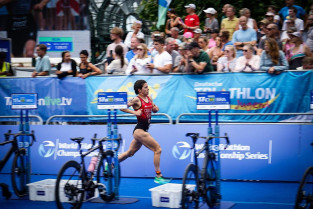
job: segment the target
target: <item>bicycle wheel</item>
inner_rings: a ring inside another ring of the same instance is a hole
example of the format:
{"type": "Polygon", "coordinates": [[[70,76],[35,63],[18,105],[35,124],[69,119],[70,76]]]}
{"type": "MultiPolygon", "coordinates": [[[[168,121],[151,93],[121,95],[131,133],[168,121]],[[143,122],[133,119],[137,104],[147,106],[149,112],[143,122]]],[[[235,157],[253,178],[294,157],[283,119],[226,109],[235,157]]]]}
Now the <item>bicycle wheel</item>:
{"type": "Polygon", "coordinates": [[[83,185],[85,181],[81,174],[81,167],[79,163],[75,161],[67,161],[63,166],[59,172],[58,175],[56,182],[55,194],[55,198],[57,206],[58,209],[65,209],[69,208],[74,209],[78,209],[81,207],[83,200],[85,196],[84,186],[83,185]]]}
{"type": "Polygon", "coordinates": [[[215,206],[215,205],[221,197],[217,190],[217,186],[216,188],[217,182],[217,177],[216,164],[215,157],[216,159],[215,153],[209,153],[209,158],[207,166],[207,169],[204,177],[205,181],[204,183],[205,187],[205,200],[208,206],[211,207],[215,206]]]}
{"type": "Polygon", "coordinates": [[[12,186],[15,193],[18,197],[22,197],[26,195],[28,190],[26,185],[27,183],[27,173],[25,156],[26,150],[23,148],[22,147],[15,155],[13,161],[11,172],[11,176],[12,186]]]}
{"type": "Polygon", "coordinates": [[[114,199],[115,197],[114,187],[118,187],[120,183],[120,167],[118,161],[113,164],[109,163],[107,158],[101,156],[101,160],[97,169],[97,183],[100,197],[105,201],[110,201],[114,199]]]}
{"type": "Polygon", "coordinates": [[[183,179],[182,192],[182,200],[181,205],[182,203],[182,209],[197,208],[199,207],[199,199],[197,193],[198,190],[197,185],[198,178],[196,176],[196,169],[198,169],[194,164],[190,164],[186,167],[183,179]],[[190,189],[192,188],[189,188],[194,186],[195,187],[194,190],[190,189]]]}
{"type": "Polygon", "coordinates": [[[295,205],[295,209],[304,209],[308,208],[309,209],[313,209],[313,167],[309,167],[305,172],[300,183],[297,194],[296,199],[295,205]]]}

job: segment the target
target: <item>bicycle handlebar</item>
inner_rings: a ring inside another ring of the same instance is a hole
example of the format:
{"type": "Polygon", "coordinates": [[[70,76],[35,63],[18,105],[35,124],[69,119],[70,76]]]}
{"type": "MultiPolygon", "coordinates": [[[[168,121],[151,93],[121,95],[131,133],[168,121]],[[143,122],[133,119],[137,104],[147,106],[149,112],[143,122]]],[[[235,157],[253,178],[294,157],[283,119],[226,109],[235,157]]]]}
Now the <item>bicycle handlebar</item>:
{"type": "Polygon", "coordinates": [[[187,133],[186,136],[190,136],[193,139],[194,143],[195,143],[198,138],[202,138],[207,140],[207,141],[217,138],[225,138],[226,142],[226,145],[224,149],[226,149],[230,143],[229,138],[226,132],[224,136],[215,136],[213,135],[206,137],[199,136],[199,133],[187,133]]]}
{"type": "Polygon", "coordinates": [[[16,141],[17,139],[17,137],[22,136],[31,136],[32,138],[32,140],[30,144],[31,147],[36,140],[33,129],[31,132],[32,133],[24,133],[20,132],[16,134],[10,133],[13,131],[9,130],[8,132],[4,134],[5,136],[5,142],[1,143],[0,142],[0,146],[10,143],[12,143],[16,141]],[[9,138],[11,135],[14,136],[13,140],[9,140],[9,138]]]}

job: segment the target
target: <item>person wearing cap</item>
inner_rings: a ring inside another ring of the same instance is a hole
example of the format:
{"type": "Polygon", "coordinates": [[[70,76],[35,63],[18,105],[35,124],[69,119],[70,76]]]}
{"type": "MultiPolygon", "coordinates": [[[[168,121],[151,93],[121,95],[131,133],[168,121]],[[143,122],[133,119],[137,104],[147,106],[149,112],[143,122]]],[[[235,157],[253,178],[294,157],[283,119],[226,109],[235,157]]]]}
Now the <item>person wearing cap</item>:
{"type": "Polygon", "coordinates": [[[172,66],[172,57],[164,48],[164,46],[165,42],[163,37],[155,37],[154,42],[154,49],[155,49],[157,53],[153,58],[151,62],[146,65],[151,71],[151,73],[156,74],[167,74],[171,72],[172,66]]]}
{"type": "Polygon", "coordinates": [[[279,9],[281,10],[277,13],[282,16],[283,20],[289,19],[288,18],[289,14],[289,10],[291,7],[295,7],[297,10],[296,14],[297,18],[301,18],[301,16],[306,16],[306,13],[304,9],[300,6],[294,4],[294,0],[285,0],[285,2],[286,6],[281,9],[279,9]]]}
{"type": "MultiPolygon", "coordinates": [[[[239,13],[240,13],[240,16],[244,16],[247,17],[247,25],[248,27],[254,29],[257,33],[258,29],[257,24],[255,20],[251,18],[251,13],[250,9],[246,8],[242,8],[244,9],[241,9],[239,13]]],[[[236,27],[236,31],[237,30],[241,29],[241,25],[239,23],[239,21],[236,27]]]]}
{"type": "Polygon", "coordinates": [[[295,22],[295,26],[298,32],[302,35],[302,34],[304,30],[304,22],[303,20],[296,17],[297,11],[298,10],[294,7],[290,7],[292,8],[289,8],[289,18],[285,20],[283,24],[282,31],[285,31],[287,27],[287,21],[290,20],[294,20],[295,22]]]}
{"type": "Polygon", "coordinates": [[[202,10],[206,13],[206,16],[204,30],[205,33],[209,33],[209,34],[213,31],[219,31],[219,25],[218,21],[215,17],[215,16],[217,12],[214,8],[207,8],[206,10],[202,10]]]}
{"type": "Polygon", "coordinates": [[[262,37],[265,36],[267,31],[266,28],[269,23],[270,22],[266,19],[262,19],[264,20],[259,21],[259,28],[257,34],[257,43],[259,43],[262,37]]]}
{"type": "Polygon", "coordinates": [[[288,54],[289,60],[288,58],[289,65],[289,69],[293,70],[301,66],[302,66],[302,61],[305,56],[313,57],[313,54],[308,47],[304,44],[303,43],[301,36],[302,35],[298,32],[294,32],[290,34],[289,33],[291,43],[292,43],[295,45],[288,50],[287,50],[286,54],[288,54]]]}
{"type": "Polygon", "coordinates": [[[190,67],[194,73],[200,74],[204,73],[211,72],[213,71],[213,67],[212,67],[210,59],[207,53],[200,49],[200,47],[198,43],[196,42],[191,42],[187,47],[188,65],[189,63],[190,67]]]}
{"type": "Polygon", "coordinates": [[[13,73],[11,65],[9,62],[6,62],[6,53],[4,52],[0,52],[0,77],[13,76],[13,73]]]}
{"type": "Polygon", "coordinates": [[[275,14],[271,12],[267,12],[265,15],[265,17],[269,22],[270,23],[274,23],[274,18],[275,14]]]}
{"type": "Polygon", "coordinates": [[[231,40],[234,32],[236,29],[236,25],[238,24],[239,20],[235,15],[235,8],[233,6],[229,6],[226,11],[226,14],[227,18],[223,19],[221,25],[221,29],[229,31],[230,37],[231,40]]]}
{"type": "Polygon", "coordinates": [[[188,14],[185,19],[184,23],[181,22],[181,26],[182,25],[184,29],[184,33],[189,32],[191,32],[193,35],[195,29],[199,28],[200,24],[200,21],[198,16],[195,12],[196,6],[193,4],[189,4],[185,6],[187,14],[188,14]]]}
{"type": "Polygon", "coordinates": [[[243,51],[242,50],[245,45],[251,45],[255,46],[256,44],[257,39],[256,32],[254,29],[248,27],[247,24],[247,17],[245,16],[241,16],[239,20],[240,26],[241,24],[241,29],[234,32],[232,40],[232,42],[234,45],[236,49],[236,53],[237,57],[239,57],[243,55],[243,51]]]}
{"type": "Polygon", "coordinates": [[[269,7],[268,5],[267,12],[270,12],[274,14],[274,20],[273,22],[279,26],[280,29],[281,23],[281,19],[279,15],[277,14],[277,10],[276,6],[272,5],[270,5],[269,7]]]}
{"type": "Polygon", "coordinates": [[[171,31],[171,37],[175,39],[177,44],[179,45],[182,41],[181,42],[181,38],[179,34],[179,29],[180,28],[175,27],[171,28],[170,33],[171,31]]]}
{"type": "Polygon", "coordinates": [[[194,35],[193,40],[194,42],[198,42],[199,38],[201,35],[202,34],[202,30],[199,28],[194,30],[194,34],[193,37],[194,35]]]}

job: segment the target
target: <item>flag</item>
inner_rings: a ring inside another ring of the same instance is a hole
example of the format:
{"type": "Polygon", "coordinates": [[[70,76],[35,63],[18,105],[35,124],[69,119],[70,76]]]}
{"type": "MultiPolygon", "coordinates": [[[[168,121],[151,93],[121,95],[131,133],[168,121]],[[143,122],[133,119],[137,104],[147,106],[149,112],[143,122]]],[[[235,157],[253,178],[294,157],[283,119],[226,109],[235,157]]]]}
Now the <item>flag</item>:
{"type": "Polygon", "coordinates": [[[167,14],[167,10],[172,0],[158,0],[158,17],[157,28],[160,28],[160,26],[165,24],[165,22],[167,14]]]}

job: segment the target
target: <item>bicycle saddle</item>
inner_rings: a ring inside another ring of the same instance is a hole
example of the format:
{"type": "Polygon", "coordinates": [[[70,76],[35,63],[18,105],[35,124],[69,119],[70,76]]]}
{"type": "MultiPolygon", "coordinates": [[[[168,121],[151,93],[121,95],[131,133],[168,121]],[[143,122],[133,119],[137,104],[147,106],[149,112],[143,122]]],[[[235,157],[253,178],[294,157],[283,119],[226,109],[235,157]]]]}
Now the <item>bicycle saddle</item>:
{"type": "Polygon", "coordinates": [[[82,137],[78,137],[74,138],[71,138],[72,141],[79,143],[82,141],[83,141],[84,138],[82,137]]]}
{"type": "Polygon", "coordinates": [[[199,133],[187,133],[186,136],[189,137],[187,136],[194,137],[198,137],[199,135],[199,133]]]}

